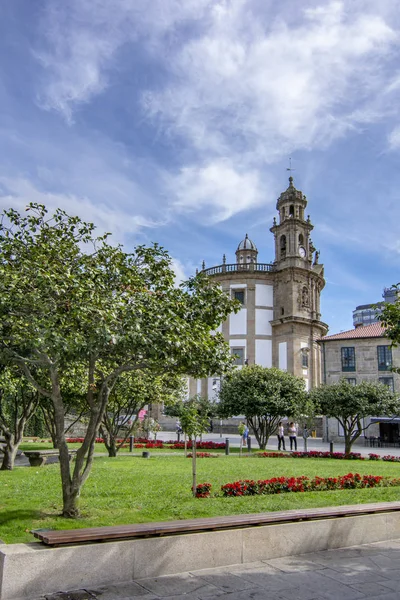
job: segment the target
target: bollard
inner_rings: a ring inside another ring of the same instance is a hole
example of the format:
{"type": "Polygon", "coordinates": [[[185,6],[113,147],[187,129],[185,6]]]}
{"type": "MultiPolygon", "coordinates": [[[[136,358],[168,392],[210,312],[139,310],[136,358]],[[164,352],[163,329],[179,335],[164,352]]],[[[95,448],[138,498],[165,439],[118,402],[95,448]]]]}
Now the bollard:
{"type": "Polygon", "coordinates": [[[226,438],[225,441],[225,454],[228,455],[229,455],[230,451],[230,443],[229,438],[226,438]]]}
{"type": "Polygon", "coordinates": [[[144,458],[148,459],[150,456],[150,452],[148,451],[143,451],[142,454],[142,458],[144,458]]]}
{"type": "Polygon", "coordinates": [[[131,453],[133,452],[134,444],[134,436],[130,436],[129,441],[129,452],[131,453]]]}
{"type": "Polygon", "coordinates": [[[250,434],[247,438],[247,444],[248,452],[251,452],[251,438],[250,434]]]}
{"type": "Polygon", "coordinates": [[[334,446],[333,442],[330,442],[330,453],[333,453],[334,451],[334,446]]]}

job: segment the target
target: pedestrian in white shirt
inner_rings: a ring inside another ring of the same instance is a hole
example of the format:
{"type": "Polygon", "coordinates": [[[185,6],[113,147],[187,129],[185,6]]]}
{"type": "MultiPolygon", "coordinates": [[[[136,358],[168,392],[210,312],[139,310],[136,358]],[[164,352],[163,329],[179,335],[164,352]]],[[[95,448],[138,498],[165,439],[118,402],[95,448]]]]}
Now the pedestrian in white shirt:
{"type": "Polygon", "coordinates": [[[278,431],[277,435],[278,439],[278,451],[280,451],[282,446],[282,448],[285,452],[285,447],[284,430],[283,423],[281,422],[279,422],[278,427],[278,431]]]}

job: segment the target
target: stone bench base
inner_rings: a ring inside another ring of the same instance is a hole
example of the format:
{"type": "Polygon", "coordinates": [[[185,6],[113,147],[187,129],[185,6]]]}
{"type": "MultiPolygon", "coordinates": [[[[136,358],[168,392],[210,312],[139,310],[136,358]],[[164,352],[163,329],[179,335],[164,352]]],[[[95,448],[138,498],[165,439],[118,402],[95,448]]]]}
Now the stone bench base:
{"type": "Polygon", "coordinates": [[[0,600],[30,599],[64,589],[78,589],[83,585],[91,587],[121,583],[138,579],[251,562],[318,551],[357,545],[400,538],[400,511],[386,512],[356,516],[282,523],[228,530],[193,533],[151,538],[84,544],[54,548],[46,547],[39,543],[0,545],[0,600]]]}

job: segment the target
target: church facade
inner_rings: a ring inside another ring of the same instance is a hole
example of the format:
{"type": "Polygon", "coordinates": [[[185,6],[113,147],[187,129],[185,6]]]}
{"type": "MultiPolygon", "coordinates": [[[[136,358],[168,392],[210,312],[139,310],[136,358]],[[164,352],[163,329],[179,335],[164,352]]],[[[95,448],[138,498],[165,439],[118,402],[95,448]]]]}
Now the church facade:
{"type": "MultiPolygon", "coordinates": [[[[289,186],[278,198],[276,206],[278,213],[270,230],[274,237],[275,257],[272,264],[259,262],[257,247],[247,235],[239,244],[236,251],[236,263],[228,264],[224,255],[222,264],[206,269],[203,264],[203,272],[209,276],[212,282],[220,285],[226,292],[241,302],[241,310],[236,314],[231,314],[220,328],[239,367],[248,364],[257,364],[267,367],[277,367],[304,378],[307,389],[320,385],[322,376],[321,350],[317,340],[327,334],[327,325],[321,321],[320,295],[325,283],[323,265],[319,263],[319,254],[313,246],[310,235],[313,228],[309,216],[305,216],[307,201],[302,192],[296,189],[290,176],[289,186]]],[[[215,397],[220,385],[219,377],[211,377],[205,380],[189,380],[189,395],[198,393],[209,398],[215,397]]]]}

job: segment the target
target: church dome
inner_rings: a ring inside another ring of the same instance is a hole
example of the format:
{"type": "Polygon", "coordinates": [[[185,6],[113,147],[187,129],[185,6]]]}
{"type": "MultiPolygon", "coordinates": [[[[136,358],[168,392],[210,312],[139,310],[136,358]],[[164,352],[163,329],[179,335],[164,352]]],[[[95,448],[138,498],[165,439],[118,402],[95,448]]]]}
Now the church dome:
{"type": "Polygon", "coordinates": [[[257,251],[256,245],[248,238],[248,234],[246,233],[245,239],[240,242],[238,246],[237,251],[244,250],[248,250],[257,251]]]}

